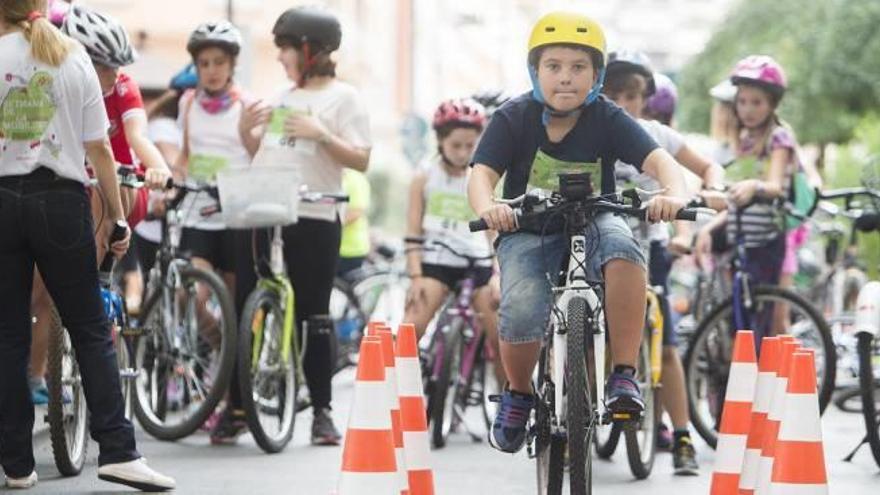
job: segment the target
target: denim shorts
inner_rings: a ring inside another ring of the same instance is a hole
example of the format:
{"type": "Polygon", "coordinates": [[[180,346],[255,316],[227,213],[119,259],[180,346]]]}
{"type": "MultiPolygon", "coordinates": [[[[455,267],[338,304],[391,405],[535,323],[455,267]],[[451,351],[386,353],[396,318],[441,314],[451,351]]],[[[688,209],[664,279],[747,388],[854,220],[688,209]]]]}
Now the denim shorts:
{"type": "MultiPolygon", "coordinates": [[[[556,283],[563,261],[568,259],[569,239],[562,233],[547,234],[543,238],[537,234],[522,232],[503,235],[499,240],[497,254],[500,270],[502,296],[500,308],[500,340],[510,343],[528,343],[542,340],[549,318],[553,299],[551,282],[556,283]],[[552,274],[548,280],[547,273],[552,274]]],[[[646,269],[645,256],[624,219],[610,213],[604,213],[597,216],[595,223],[588,226],[585,233],[588,258],[587,263],[588,277],[591,281],[602,282],[602,268],[612,259],[623,259],[646,269]]]]}

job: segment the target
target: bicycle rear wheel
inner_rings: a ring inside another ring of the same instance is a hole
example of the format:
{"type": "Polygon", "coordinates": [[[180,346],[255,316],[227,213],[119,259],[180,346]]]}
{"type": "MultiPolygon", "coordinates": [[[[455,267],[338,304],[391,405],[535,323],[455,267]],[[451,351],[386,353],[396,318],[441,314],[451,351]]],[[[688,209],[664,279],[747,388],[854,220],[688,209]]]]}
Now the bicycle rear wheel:
{"type": "Polygon", "coordinates": [[[645,479],[651,474],[656,452],[656,440],[657,418],[655,394],[651,378],[651,349],[650,345],[651,329],[647,327],[640,346],[636,376],[645,404],[645,410],[640,420],[627,422],[623,427],[627,450],[627,458],[632,474],[638,479],[645,479]]]}
{"type": "Polygon", "coordinates": [[[55,464],[62,476],[76,476],[81,472],[87,456],[89,431],[88,426],[88,413],[79,368],[69,335],[63,327],[54,304],[51,311],[51,323],[49,339],[47,387],[49,391],[48,412],[49,432],[55,464]]]}
{"type": "Polygon", "coordinates": [[[285,312],[281,305],[279,293],[264,287],[258,287],[249,297],[243,310],[238,357],[238,377],[243,405],[250,430],[257,444],[267,453],[276,453],[282,451],[292,438],[296,414],[295,405],[299,384],[298,362],[300,357],[295,355],[289,342],[283,342],[285,312]],[[286,360],[283,355],[285,347],[290,354],[286,360]]]}
{"type": "MultiPolygon", "coordinates": [[[[699,325],[684,360],[687,392],[692,424],[703,439],[714,449],[717,443],[717,431],[720,421],[730,365],[734,333],[732,313],[734,300],[729,296],[724,302],[714,308],[699,325]]],[[[830,330],[826,322],[808,301],[788,290],[770,286],[757,286],[752,288],[753,315],[766,314],[772,315],[774,304],[787,304],[791,323],[788,332],[800,340],[800,345],[814,350],[815,354],[820,411],[824,411],[830,400],[834,387],[836,372],[836,353],[830,330]]]]}
{"type": "Polygon", "coordinates": [[[330,300],[330,315],[334,324],[336,339],[334,374],[349,367],[356,365],[362,333],[366,323],[365,318],[361,311],[351,286],[343,279],[335,278],[330,300]]]}
{"type": "Polygon", "coordinates": [[[878,399],[874,367],[880,358],[880,348],[872,335],[864,332],[859,334],[858,339],[859,371],[859,379],[862,403],[862,409],[866,430],[866,438],[876,463],[880,467],[880,417],[878,409],[878,399]]]}
{"type": "Polygon", "coordinates": [[[590,391],[587,385],[586,334],[587,322],[586,318],[587,304],[586,299],[575,297],[569,301],[567,311],[567,352],[565,385],[567,392],[567,413],[566,422],[569,459],[570,495],[587,495],[592,493],[592,479],[590,446],[594,439],[595,424],[590,391]]]}
{"type": "Polygon", "coordinates": [[[134,348],[134,368],[137,372],[135,383],[134,412],[144,429],[157,439],[171,441],[185,437],[195,432],[215,409],[226,393],[232,375],[237,343],[234,306],[223,282],[216,274],[190,266],[181,266],[167,301],[161,292],[148,298],[141,327],[142,333],[134,348]],[[207,302],[201,307],[200,298],[207,302]]]}

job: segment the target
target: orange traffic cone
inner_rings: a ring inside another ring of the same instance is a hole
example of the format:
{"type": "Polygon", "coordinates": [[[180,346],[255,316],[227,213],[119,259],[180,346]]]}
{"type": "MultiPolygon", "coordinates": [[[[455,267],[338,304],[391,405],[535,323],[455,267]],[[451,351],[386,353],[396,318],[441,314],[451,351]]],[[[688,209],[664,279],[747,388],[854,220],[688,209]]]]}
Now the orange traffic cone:
{"type": "Polygon", "coordinates": [[[752,409],[751,422],[748,435],[745,454],[739,482],[739,495],[752,495],[755,490],[764,432],[775,386],[776,373],[779,367],[779,356],[781,348],[781,341],[776,337],[763,338],[762,345],[762,350],[759,361],[755,396],[752,409]]]}
{"type": "Polygon", "coordinates": [[[401,416],[401,424],[410,492],[411,495],[434,495],[433,473],[430,467],[429,457],[430,449],[422,387],[421,372],[418,356],[417,340],[414,326],[410,324],[401,324],[398,330],[397,341],[397,355],[398,387],[401,416]]]}
{"type": "Polygon", "coordinates": [[[710,490],[710,495],[736,495],[738,491],[740,473],[743,463],[751,417],[752,403],[754,397],[758,370],[754,340],[754,333],[750,331],[737,331],[735,339],[731,365],[726,392],[716,453],[716,458],[710,490]]]}
{"type": "Polygon", "coordinates": [[[810,350],[798,350],[792,357],[784,411],[775,450],[771,484],[771,494],[776,495],[828,495],[828,489],[817,389],[814,353],[810,350]]]}
{"type": "Polygon", "coordinates": [[[792,357],[799,344],[792,336],[784,335],[779,337],[781,344],[779,359],[779,365],[769,412],[762,437],[761,457],[759,461],[758,472],[755,488],[755,495],[770,495],[770,485],[776,442],[785,405],[785,393],[788,382],[788,374],[792,357]]]}
{"type": "Polygon", "coordinates": [[[400,421],[400,404],[398,395],[397,376],[395,364],[394,342],[391,329],[383,326],[376,330],[377,336],[381,339],[385,370],[385,380],[388,399],[391,404],[391,421],[399,485],[401,495],[409,495],[408,476],[405,461],[405,455],[403,445],[403,436],[400,421]]]}
{"type": "Polygon", "coordinates": [[[381,339],[367,336],[362,339],[351,414],[344,444],[342,470],[338,486],[337,495],[359,495],[394,494],[399,492],[389,404],[386,399],[385,370],[383,360],[381,339]]]}

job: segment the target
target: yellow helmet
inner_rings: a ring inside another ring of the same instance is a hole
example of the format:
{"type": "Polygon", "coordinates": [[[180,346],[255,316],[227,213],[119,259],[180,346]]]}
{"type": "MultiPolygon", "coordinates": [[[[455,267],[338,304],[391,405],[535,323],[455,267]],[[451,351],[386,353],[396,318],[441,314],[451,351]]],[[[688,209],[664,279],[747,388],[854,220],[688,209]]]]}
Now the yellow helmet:
{"type": "Polygon", "coordinates": [[[548,45],[561,43],[579,45],[596,50],[601,55],[602,65],[605,66],[606,52],[606,41],[603,29],[599,24],[588,17],[577,13],[562,11],[547,13],[536,23],[532,30],[528,45],[529,52],[537,48],[548,45]]]}

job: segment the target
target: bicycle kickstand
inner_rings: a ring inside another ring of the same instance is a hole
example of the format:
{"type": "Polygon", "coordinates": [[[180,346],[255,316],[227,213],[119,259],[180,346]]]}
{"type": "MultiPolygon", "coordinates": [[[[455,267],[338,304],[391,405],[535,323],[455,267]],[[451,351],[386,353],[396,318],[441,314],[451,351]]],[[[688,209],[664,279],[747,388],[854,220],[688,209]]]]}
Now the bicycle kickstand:
{"type": "Polygon", "coordinates": [[[843,460],[845,462],[852,462],[852,460],[860,448],[868,442],[868,439],[867,434],[861,441],[843,460]]]}

